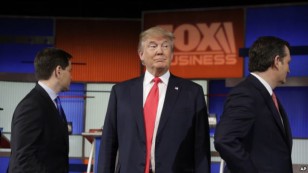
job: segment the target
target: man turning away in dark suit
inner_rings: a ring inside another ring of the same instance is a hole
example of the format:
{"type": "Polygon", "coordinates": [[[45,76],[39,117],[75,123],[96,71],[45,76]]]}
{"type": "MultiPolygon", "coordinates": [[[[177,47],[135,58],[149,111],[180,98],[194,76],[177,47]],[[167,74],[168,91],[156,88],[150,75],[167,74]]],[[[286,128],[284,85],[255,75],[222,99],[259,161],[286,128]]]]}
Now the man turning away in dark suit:
{"type": "Polygon", "coordinates": [[[173,57],[173,44],[174,38],[173,34],[159,27],[153,27],[141,33],[139,43],[138,51],[141,62],[146,68],[145,73],[139,77],[114,85],[112,89],[107,110],[102,136],[102,142],[100,148],[98,164],[98,173],[112,173],[115,171],[118,173],[147,173],[151,172],[160,173],[210,173],[210,149],[208,115],[203,90],[201,86],[189,80],[183,79],[175,76],[168,71],[173,57]]]}
{"type": "Polygon", "coordinates": [[[11,126],[12,130],[11,143],[11,155],[9,167],[9,173],[68,173],[68,167],[69,163],[68,156],[69,151],[68,130],[67,123],[64,112],[58,104],[54,101],[57,97],[59,92],[68,90],[71,82],[71,55],[65,51],[55,48],[46,48],[39,52],[38,52],[34,61],[35,71],[38,82],[34,88],[25,96],[17,106],[14,112],[11,126]]]}
{"type": "Polygon", "coordinates": [[[215,148],[226,162],[226,167],[225,172],[238,173],[292,173],[292,163],[291,159],[292,141],[292,136],[287,114],[277,98],[277,102],[272,99],[275,95],[273,91],[277,86],[286,82],[286,77],[289,72],[289,64],[291,60],[289,46],[288,42],[276,37],[270,36],[265,36],[257,39],[249,50],[249,70],[251,73],[245,80],[235,87],[232,90],[228,96],[224,106],[224,110],[220,120],[216,128],[214,139],[215,148]]]}

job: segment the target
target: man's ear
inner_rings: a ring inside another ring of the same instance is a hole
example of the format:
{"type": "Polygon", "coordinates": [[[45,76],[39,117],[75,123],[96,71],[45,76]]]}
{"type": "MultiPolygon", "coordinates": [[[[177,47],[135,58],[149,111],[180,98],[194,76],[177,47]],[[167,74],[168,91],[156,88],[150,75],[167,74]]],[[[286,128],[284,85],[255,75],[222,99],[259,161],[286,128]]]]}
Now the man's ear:
{"type": "Polygon", "coordinates": [[[54,72],[56,77],[58,77],[60,74],[62,69],[60,65],[59,65],[55,68],[54,72]]]}
{"type": "Polygon", "coordinates": [[[278,68],[279,64],[281,61],[280,57],[278,56],[280,55],[276,55],[274,59],[274,64],[272,65],[276,68],[278,68]]]}
{"type": "Polygon", "coordinates": [[[138,54],[141,61],[143,61],[144,60],[143,55],[143,51],[139,51],[138,54]]]}

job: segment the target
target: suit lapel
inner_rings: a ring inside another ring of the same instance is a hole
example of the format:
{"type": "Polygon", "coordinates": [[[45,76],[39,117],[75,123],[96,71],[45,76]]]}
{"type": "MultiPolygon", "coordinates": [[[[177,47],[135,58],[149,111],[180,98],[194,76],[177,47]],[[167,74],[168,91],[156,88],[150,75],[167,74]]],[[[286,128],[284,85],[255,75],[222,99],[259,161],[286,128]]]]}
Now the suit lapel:
{"type": "Polygon", "coordinates": [[[45,101],[46,99],[46,104],[48,104],[48,108],[49,107],[53,109],[53,111],[58,112],[58,111],[54,103],[46,91],[38,84],[36,84],[35,89],[38,90],[41,96],[44,97],[45,101]]]}
{"type": "Polygon", "coordinates": [[[267,90],[263,85],[257,78],[250,74],[249,79],[260,92],[265,100],[267,105],[271,111],[273,113],[271,114],[275,120],[276,123],[280,130],[283,134],[285,136],[286,136],[286,132],[281,121],[279,113],[273,101],[272,102],[272,98],[267,90]]]}
{"type": "Polygon", "coordinates": [[[291,130],[288,118],[286,113],[280,102],[278,98],[277,99],[280,111],[281,116],[284,124],[284,128],[285,132],[287,138],[286,138],[289,145],[290,149],[292,148],[292,142],[293,144],[291,130]]]}
{"type": "MultiPolygon", "coordinates": [[[[64,133],[63,137],[65,137],[65,140],[68,147],[69,140],[68,142],[68,130],[66,116],[65,118],[65,122],[64,122],[59,113],[57,108],[56,107],[54,103],[46,91],[38,84],[36,84],[35,89],[39,91],[40,95],[46,100],[46,103],[50,109],[51,110],[53,111],[52,115],[58,114],[57,115],[57,119],[62,122],[60,123],[63,124],[63,129],[64,133]]],[[[65,115],[64,111],[63,110],[62,108],[62,110],[64,114],[65,115]]]]}
{"type": "Polygon", "coordinates": [[[133,116],[135,116],[136,121],[138,130],[139,131],[140,139],[142,139],[145,143],[145,128],[144,124],[143,105],[143,82],[144,76],[141,76],[141,77],[134,81],[134,82],[131,86],[130,91],[130,95],[132,108],[133,116]]]}
{"type": "MultiPolygon", "coordinates": [[[[59,113],[59,112],[54,103],[46,91],[38,84],[37,83],[36,88],[42,96],[46,101],[46,105],[47,103],[49,108],[50,106],[51,111],[52,109],[54,113],[52,114],[56,114],[59,116],[57,116],[59,120],[61,120],[63,123],[63,119],[62,119],[60,114],[59,113]]],[[[62,110],[64,114],[65,115],[64,111],[63,110],[62,108],[62,110]]]]}
{"type": "Polygon", "coordinates": [[[274,118],[276,123],[279,127],[279,128],[284,135],[286,135],[285,132],[285,130],[280,117],[281,116],[276,108],[275,104],[273,102],[271,97],[268,93],[262,92],[262,94],[266,101],[268,106],[270,109],[272,113],[273,118],[274,118]]]}
{"type": "Polygon", "coordinates": [[[179,79],[171,74],[171,76],[170,76],[167,88],[165,99],[163,107],[159,124],[158,128],[157,137],[162,131],[162,130],[166,124],[171,113],[175,106],[173,105],[175,105],[180,92],[181,92],[182,86],[179,79]]]}

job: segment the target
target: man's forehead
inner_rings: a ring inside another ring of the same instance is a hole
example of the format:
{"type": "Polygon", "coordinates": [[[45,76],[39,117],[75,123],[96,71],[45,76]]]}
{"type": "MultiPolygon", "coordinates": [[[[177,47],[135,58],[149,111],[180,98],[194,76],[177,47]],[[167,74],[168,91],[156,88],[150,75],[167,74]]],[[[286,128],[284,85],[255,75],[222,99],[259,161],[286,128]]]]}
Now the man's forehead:
{"type": "Polygon", "coordinates": [[[149,37],[146,42],[151,43],[162,43],[170,41],[165,37],[149,37]]]}

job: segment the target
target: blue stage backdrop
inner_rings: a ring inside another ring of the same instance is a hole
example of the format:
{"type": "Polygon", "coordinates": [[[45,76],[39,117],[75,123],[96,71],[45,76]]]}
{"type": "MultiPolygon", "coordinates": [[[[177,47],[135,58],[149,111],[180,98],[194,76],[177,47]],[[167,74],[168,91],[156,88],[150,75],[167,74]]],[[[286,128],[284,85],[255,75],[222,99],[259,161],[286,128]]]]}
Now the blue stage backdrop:
{"type": "MultiPolygon", "coordinates": [[[[308,9],[308,5],[301,5],[296,6],[289,6],[267,7],[263,7],[247,8],[246,15],[246,22],[245,45],[248,49],[252,44],[259,36],[263,36],[268,35],[277,36],[286,40],[290,43],[291,46],[308,46],[308,9]]],[[[307,56],[291,56],[292,60],[290,66],[291,71],[290,76],[294,76],[299,77],[308,76],[308,70],[305,69],[308,65],[308,60],[307,56]]],[[[249,74],[248,73],[248,58],[245,58],[245,75],[249,74]]]]}

